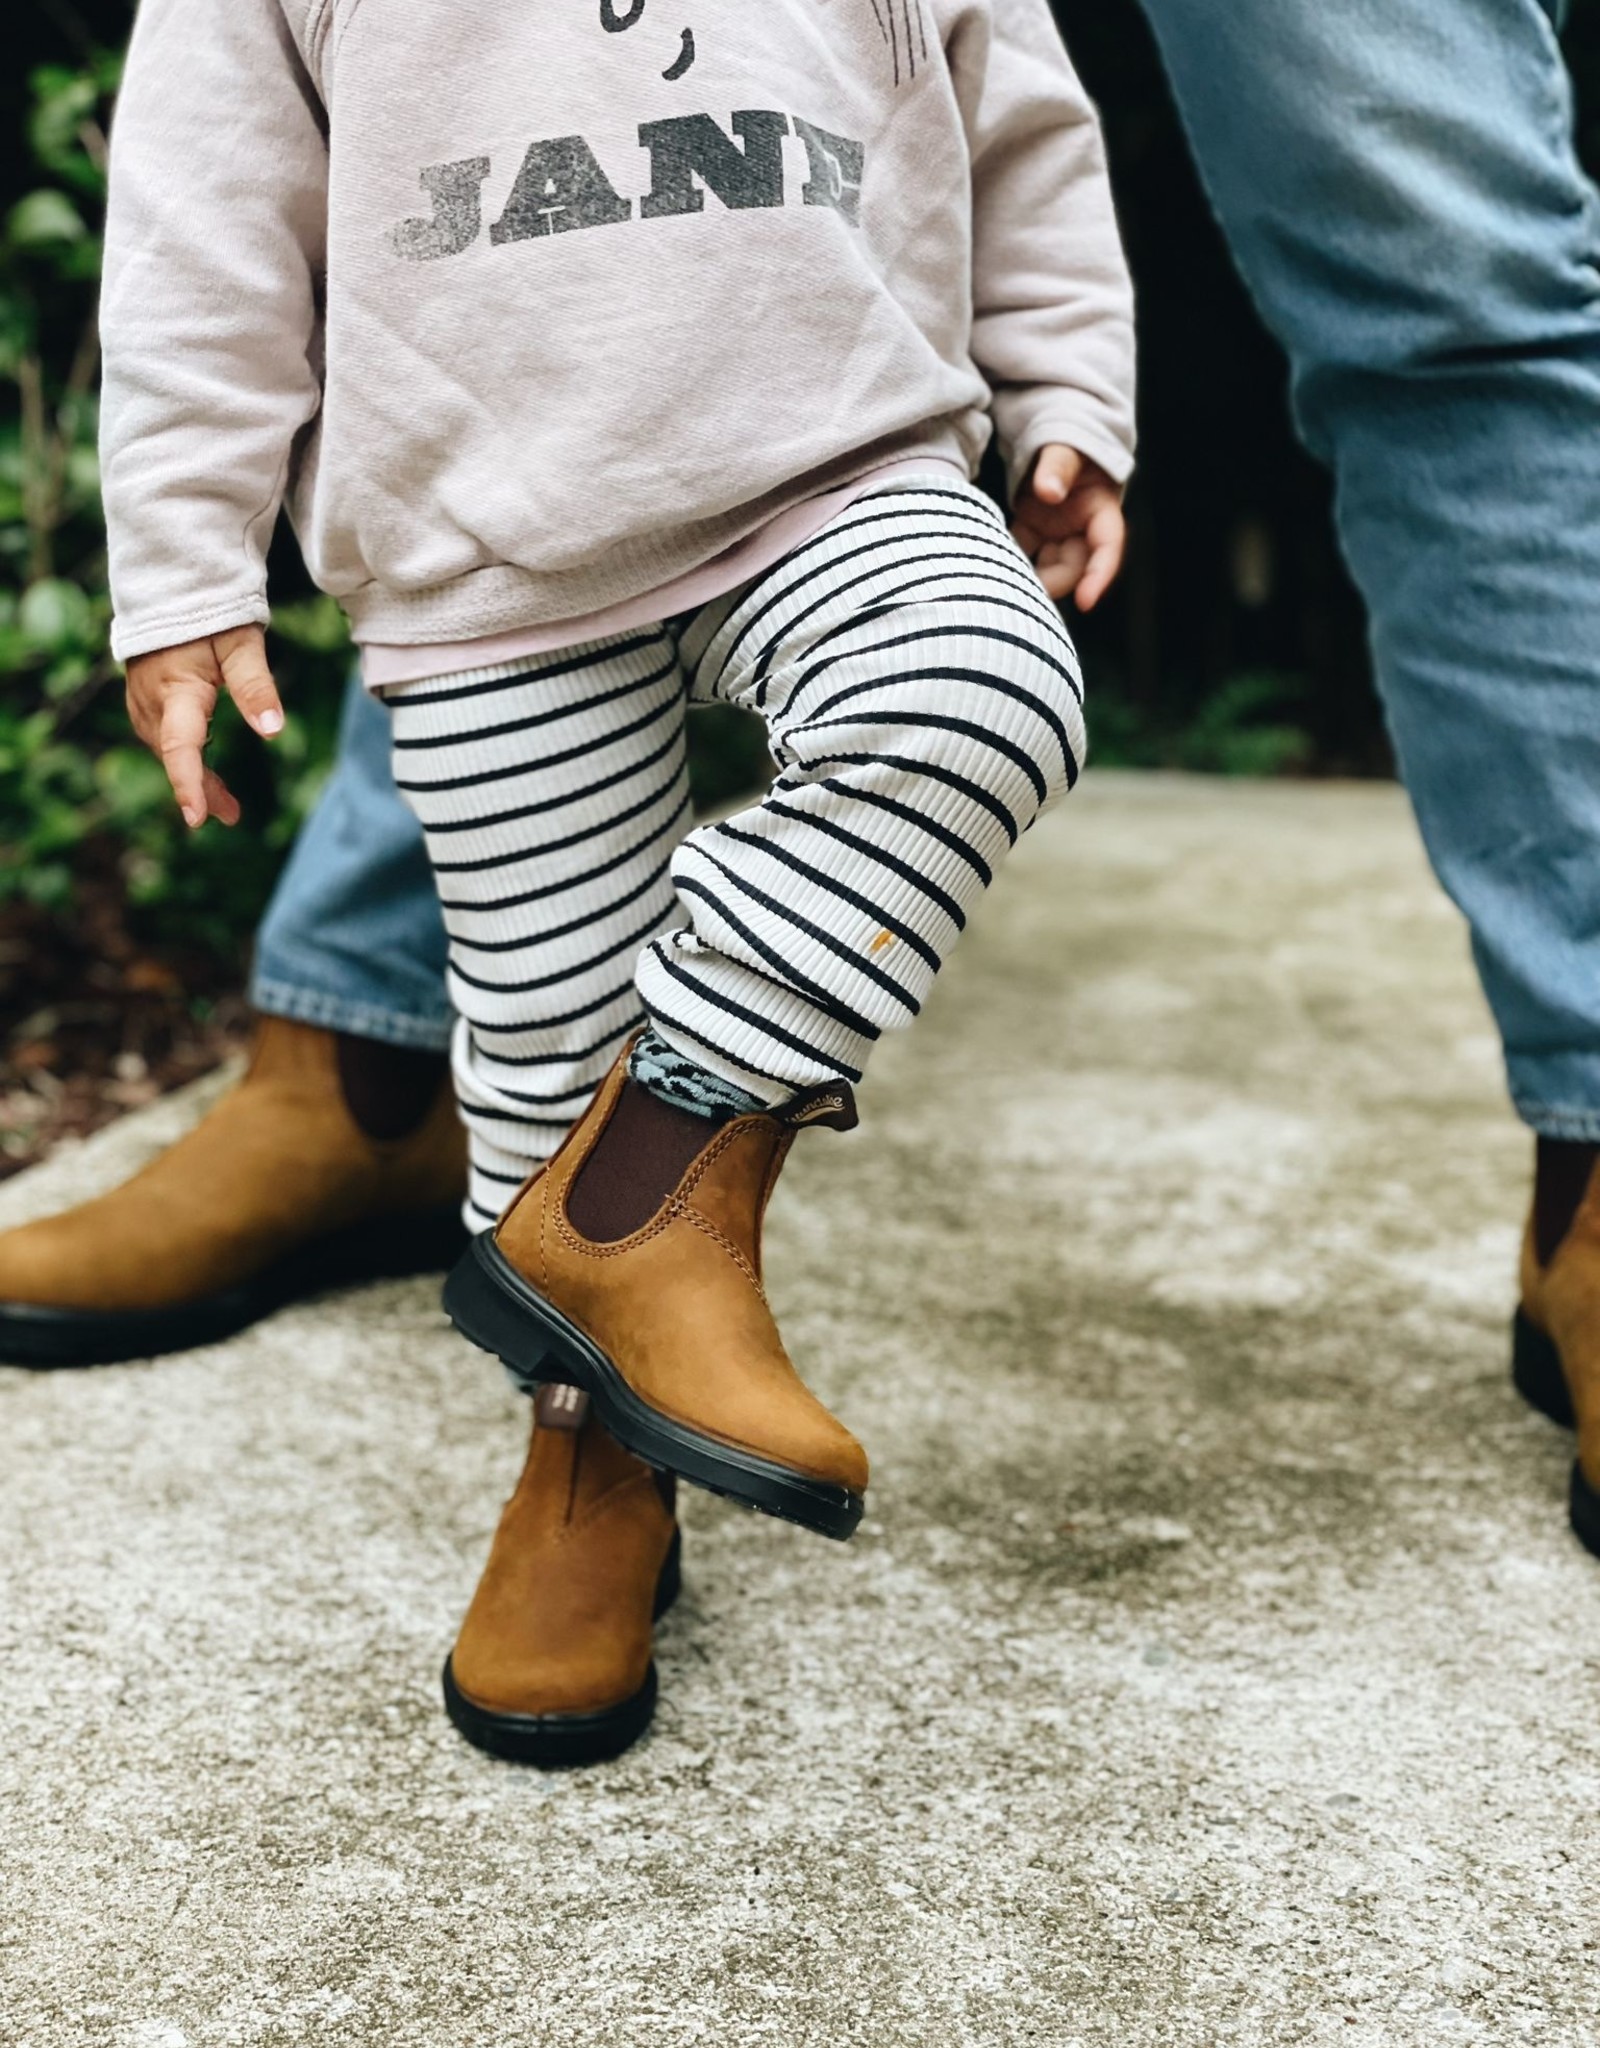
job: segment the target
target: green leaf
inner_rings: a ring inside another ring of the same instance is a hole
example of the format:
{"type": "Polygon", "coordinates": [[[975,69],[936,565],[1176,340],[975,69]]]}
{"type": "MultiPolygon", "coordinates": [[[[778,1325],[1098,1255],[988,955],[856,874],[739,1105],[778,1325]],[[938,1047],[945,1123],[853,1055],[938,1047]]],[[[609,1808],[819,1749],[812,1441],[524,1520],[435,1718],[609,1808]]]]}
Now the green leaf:
{"type": "Polygon", "coordinates": [[[102,245],[99,237],[85,234],[81,239],[51,245],[45,253],[57,275],[65,281],[92,284],[99,280],[102,260],[102,245]]]}
{"type": "Polygon", "coordinates": [[[37,666],[40,654],[25,634],[12,625],[0,625],[0,673],[13,678],[23,670],[37,666]]]}
{"type": "Polygon", "coordinates": [[[94,763],[94,778],[98,789],[111,808],[114,817],[124,829],[137,818],[156,812],[164,814],[171,800],[168,782],[160,763],[144,749],[124,746],[109,748],[94,763]]]}
{"type": "Polygon", "coordinates": [[[64,910],[69,906],[73,893],[73,876],[69,867],[59,862],[41,863],[27,864],[15,878],[16,893],[40,908],[64,910]]]}
{"type": "Polygon", "coordinates": [[[343,610],[333,597],[321,594],[304,600],[275,606],[272,616],[272,630],[291,645],[316,653],[336,653],[349,646],[349,628],[343,610]]]}
{"type": "MultiPolygon", "coordinates": [[[[75,509],[92,505],[99,495],[100,477],[97,451],[91,443],[69,448],[65,466],[65,476],[68,495],[75,509]]],[[[5,501],[3,485],[0,485],[0,507],[5,501]]]]}
{"type": "Polygon", "coordinates": [[[33,647],[49,653],[65,652],[86,643],[94,633],[94,610],[88,594],[76,584],[61,578],[47,578],[35,582],[24,592],[17,614],[18,628],[33,647]]]}
{"type": "Polygon", "coordinates": [[[24,356],[36,349],[38,324],[36,309],[23,295],[0,284],[0,374],[14,376],[24,356]]]}
{"type": "Polygon", "coordinates": [[[76,242],[85,238],[88,231],[80,214],[69,198],[59,190],[42,188],[24,196],[11,209],[6,222],[7,239],[13,247],[40,249],[76,242]]]}
{"type": "Polygon", "coordinates": [[[34,106],[28,129],[30,143],[38,159],[52,168],[59,168],[63,159],[81,153],[80,130],[96,115],[100,88],[93,77],[48,65],[35,71],[32,78],[34,106]]]}

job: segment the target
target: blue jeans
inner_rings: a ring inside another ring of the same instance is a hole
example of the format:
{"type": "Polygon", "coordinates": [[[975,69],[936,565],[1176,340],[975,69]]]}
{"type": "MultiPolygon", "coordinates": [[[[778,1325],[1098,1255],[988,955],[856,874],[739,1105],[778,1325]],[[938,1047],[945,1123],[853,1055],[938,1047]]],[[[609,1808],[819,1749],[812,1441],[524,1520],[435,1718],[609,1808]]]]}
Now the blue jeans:
{"type": "MultiPolygon", "coordinates": [[[[1600,333],[1597,201],[1572,152],[1570,88],[1547,10],[1528,0],[1145,0],[1215,208],[1264,315],[1290,354],[1299,428],[1336,474],[1340,539],[1371,614],[1375,662],[1399,758],[1437,874],[1466,915],[1520,1115],[1543,1134],[1600,1140],[1600,333]]],[[[440,922],[410,819],[365,748],[375,711],[351,711],[345,758],[286,875],[263,935],[258,1004],[414,1042],[444,1042],[440,922]]]]}
{"type": "Polygon", "coordinates": [[[430,868],[415,819],[396,791],[390,770],[390,714],[352,678],[344,706],[336,768],[293,849],[259,932],[250,998],[259,1010],[398,1045],[442,1049],[448,1045],[453,1017],[445,992],[446,940],[430,868]]]}
{"type": "Polygon", "coordinates": [[[1289,354],[1299,431],[1335,474],[1340,542],[1369,609],[1376,671],[1401,768],[1436,872],[1469,921],[1479,973],[1503,1039],[1513,1101],[1524,1120],[1545,1135],[1600,1140],[1600,284],[1600,206],[1572,150],[1572,100],[1549,9],[1527,0],[1144,0],[1214,207],[1259,309],[1289,354]]]}

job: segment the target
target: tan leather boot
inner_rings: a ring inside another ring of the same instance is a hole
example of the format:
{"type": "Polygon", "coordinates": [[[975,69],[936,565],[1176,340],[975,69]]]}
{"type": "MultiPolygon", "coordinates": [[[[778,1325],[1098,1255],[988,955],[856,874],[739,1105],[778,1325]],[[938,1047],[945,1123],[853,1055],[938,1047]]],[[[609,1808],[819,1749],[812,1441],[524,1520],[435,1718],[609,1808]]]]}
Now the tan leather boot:
{"type": "Polygon", "coordinates": [[[680,1539],[672,1507],[671,1480],[657,1476],[610,1438],[589,1413],[586,1396],[569,1386],[548,1386],[537,1397],[533,1435],[521,1480],[501,1516],[488,1561],[443,1674],[449,1718],[470,1743],[492,1754],[542,1767],[574,1765],[614,1756],[638,1739],[652,1719],[658,1683],[651,1653],[652,1622],[668,1609],[679,1591],[680,1539]]]}
{"type": "Polygon", "coordinates": [[[1600,1172],[1597,1168],[1568,1232],[1546,1264],[1539,1261],[1532,1222],[1524,1237],[1521,1267],[1521,1303],[1514,1322],[1513,1367],[1516,1385],[1528,1401],[1559,1424],[1578,1429],[1578,1454],[1572,1470],[1569,1501],[1572,1528],[1586,1548],[1600,1557],[1600,1172]]]}
{"type": "MultiPolygon", "coordinates": [[[[788,1358],[761,1287],[761,1239],[763,1212],[797,1129],[804,1122],[853,1122],[849,1089],[815,1090],[780,1113],[742,1116],[706,1129],[705,1140],[685,1168],[614,1232],[591,1237],[575,1224],[570,1205],[585,1193],[585,1168],[612,1119],[635,1119],[641,1176],[652,1139],[649,1120],[654,1099],[626,1079],[626,1050],[554,1160],[525,1186],[494,1232],[475,1240],[445,1286],[445,1308],[471,1341],[499,1355],[523,1385],[562,1380],[586,1389],[604,1426],[637,1456],[720,1494],[842,1540],[853,1533],[862,1512],[869,1467],[861,1446],[806,1388],[788,1358]]],[[[629,1153],[613,1132],[607,1154],[629,1153]]]]}
{"type": "Polygon", "coordinates": [[[335,1033],[269,1016],[262,1019],[247,1074],[191,1132],[120,1188],[65,1213],[0,1234],[0,1360],[37,1367],[89,1364],[144,1357],[216,1341],[299,1296],[364,1279],[441,1268],[458,1255],[467,1237],[458,1216],[465,1185],[465,1144],[448,1078],[429,1078],[420,1118],[403,1137],[369,1137],[350,1107],[335,1033]]]}

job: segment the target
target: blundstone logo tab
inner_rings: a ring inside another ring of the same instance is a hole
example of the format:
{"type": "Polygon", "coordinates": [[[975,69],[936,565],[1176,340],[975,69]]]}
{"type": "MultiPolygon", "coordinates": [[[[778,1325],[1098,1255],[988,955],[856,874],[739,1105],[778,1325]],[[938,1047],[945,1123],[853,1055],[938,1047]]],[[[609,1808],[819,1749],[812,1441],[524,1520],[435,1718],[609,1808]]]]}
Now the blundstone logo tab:
{"type": "Polygon", "coordinates": [[[588,1413],[589,1395],[579,1389],[566,1384],[548,1383],[540,1388],[535,1400],[535,1417],[537,1425],[544,1428],[576,1432],[582,1427],[588,1413]]]}
{"type": "Polygon", "coordinates": [[[781,1112],[782,1121],[791,1128],[819,1125],[846,1131],[857,1128],[859,1118],[852,1089],[845,1083],[823,1085],[796,1096],[781,1112]]]}
{"type": "Polygon", "coordinates": [[[800,1113],[791,1115],[790,1121],[798,1125],[818,1121],[824,1116],[831,1113],[836,1114],[845,1110],[845,1098],[839,1094],[828,1094],[810,1104],[800,1113]]]}

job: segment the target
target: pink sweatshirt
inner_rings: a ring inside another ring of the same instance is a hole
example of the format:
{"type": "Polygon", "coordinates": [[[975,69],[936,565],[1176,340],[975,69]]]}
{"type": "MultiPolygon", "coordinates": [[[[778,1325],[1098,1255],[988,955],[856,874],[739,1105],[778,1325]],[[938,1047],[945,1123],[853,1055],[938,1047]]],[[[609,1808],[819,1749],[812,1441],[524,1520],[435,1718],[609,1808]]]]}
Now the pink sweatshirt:
{"type": "Polygon", "coordinates": [[[1132,465],[1132,297],[1110,203],[1098,126],[1041,0],[403,0],[144,0],[115,125],[106,257],[102,455],[119,657],[267,618],[264,553],[285,494],[312,576],[345,604],[358,640],[407,647],[506,633],[628,604],[690,573],[803,503],[896,463],[932,457],[974,467],[994,419],[1015,481],[1047,441],[1074,445],[1120,479],[1132,465]]]}

